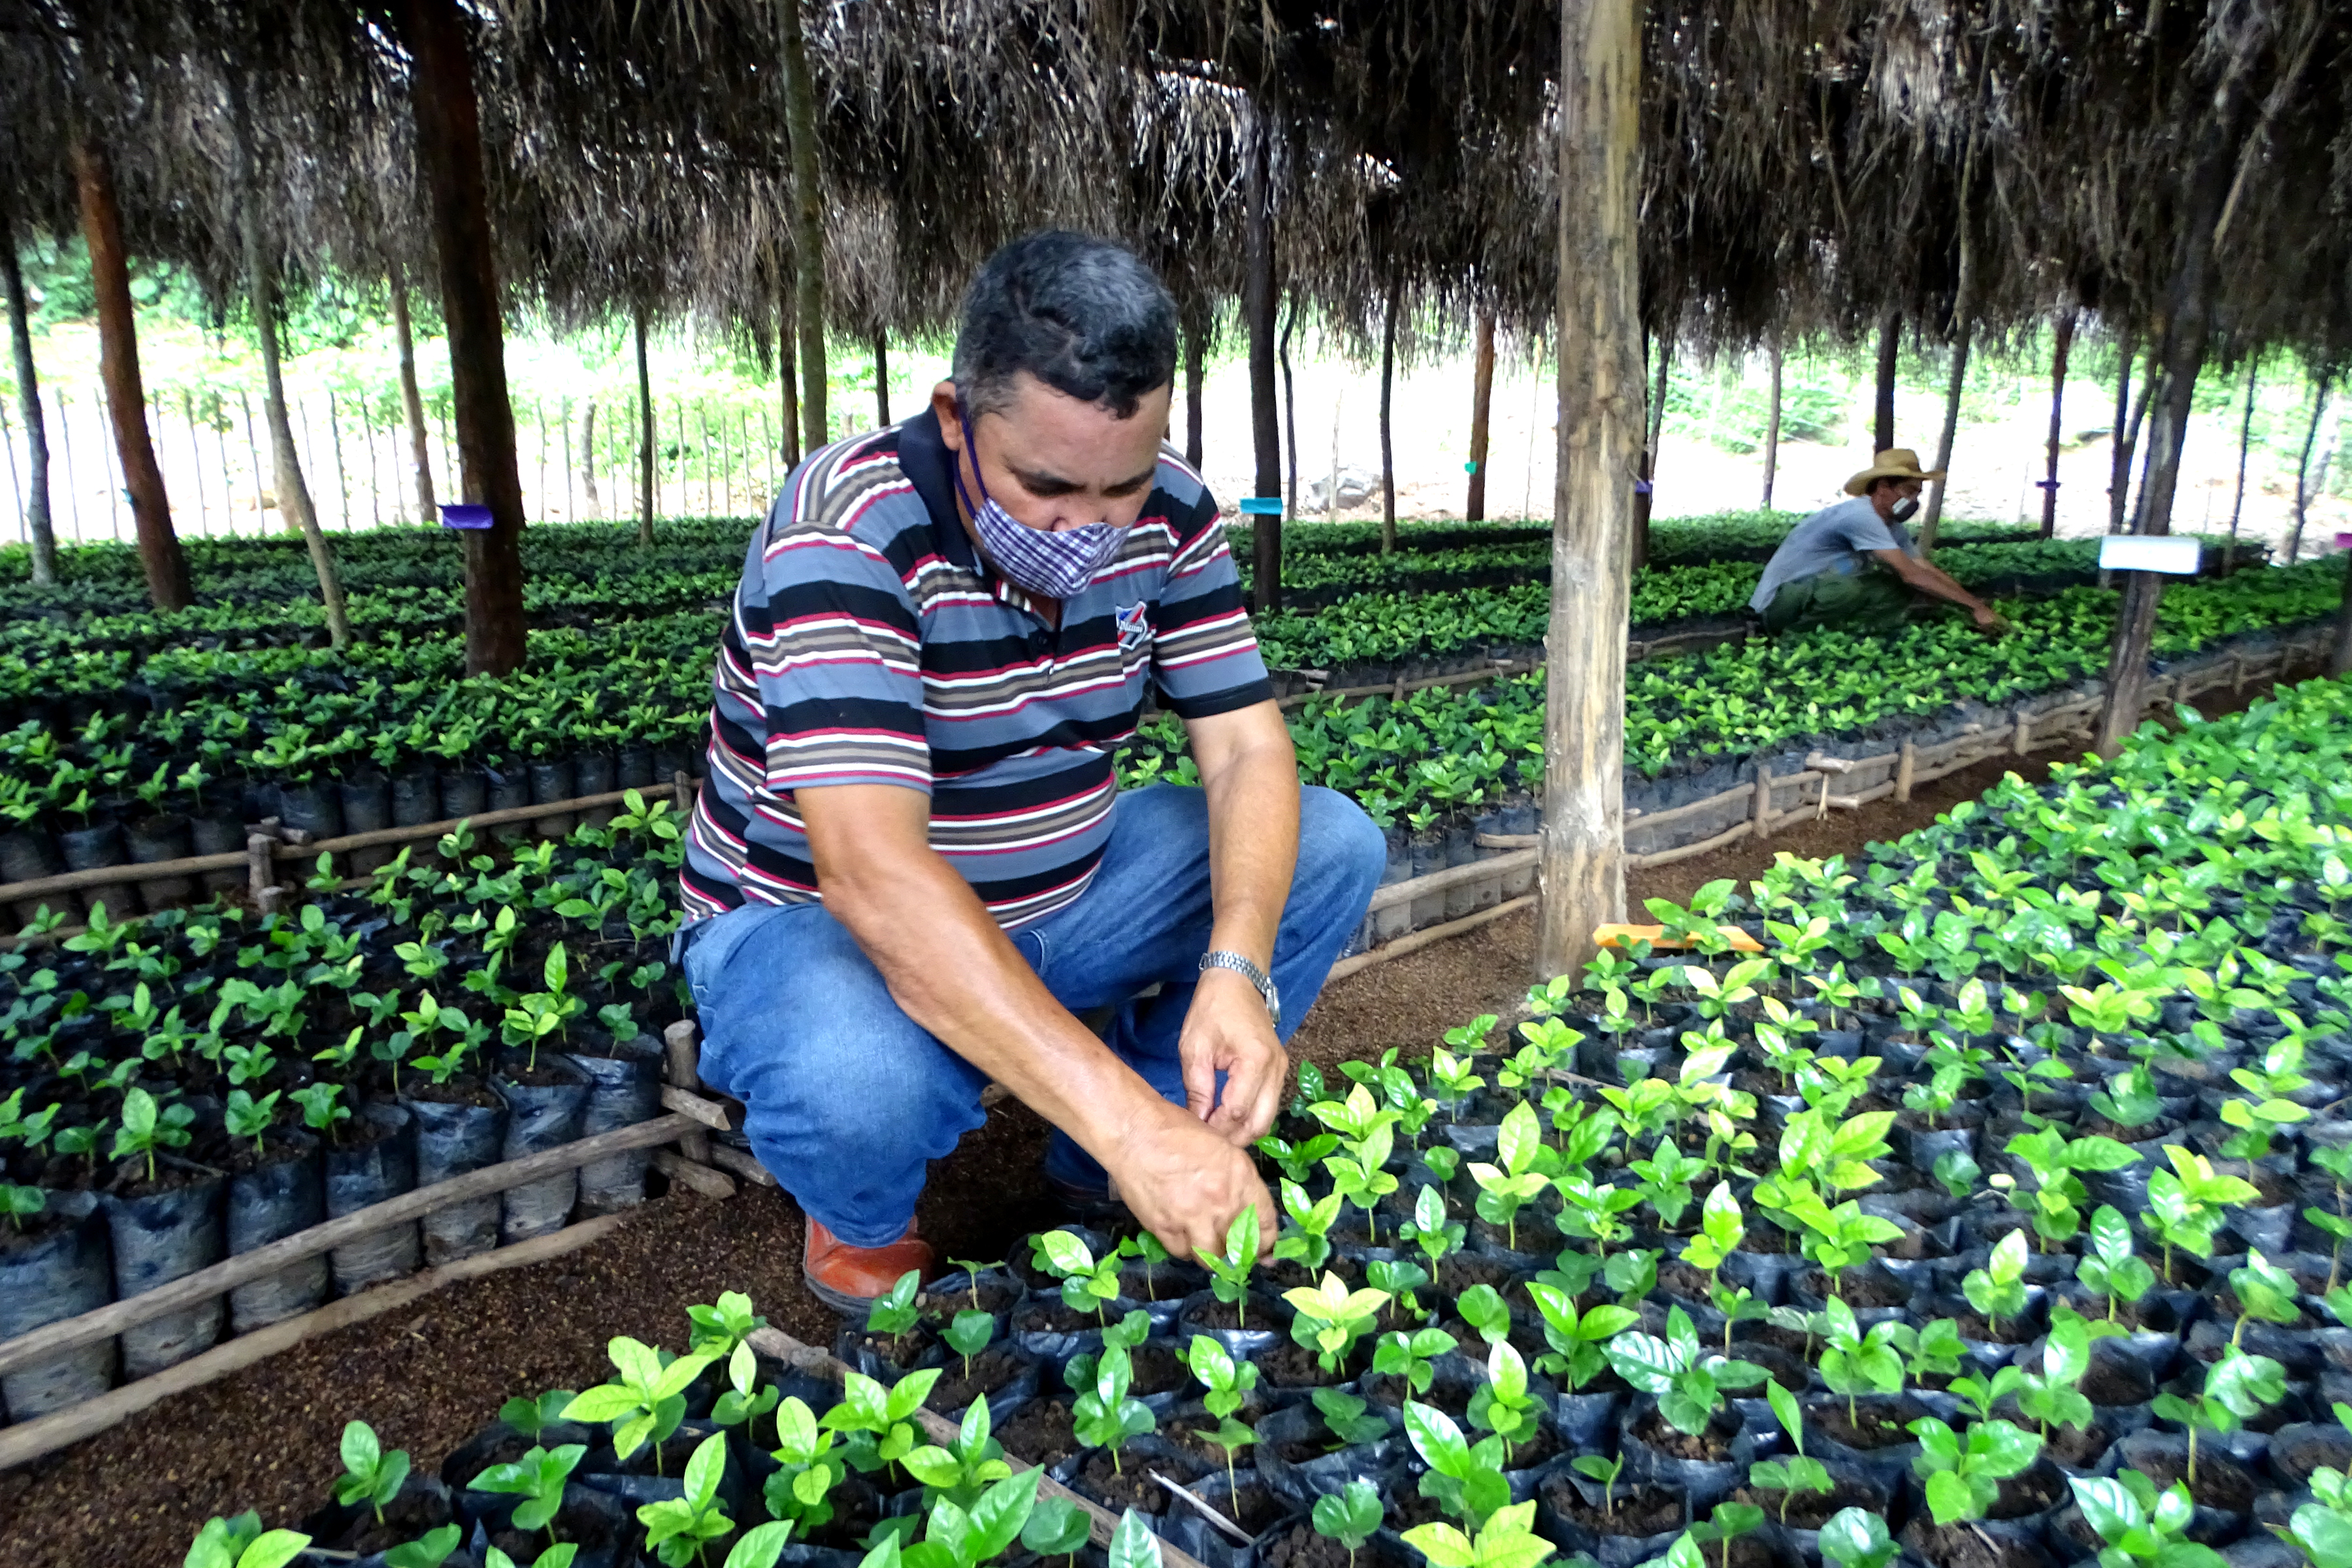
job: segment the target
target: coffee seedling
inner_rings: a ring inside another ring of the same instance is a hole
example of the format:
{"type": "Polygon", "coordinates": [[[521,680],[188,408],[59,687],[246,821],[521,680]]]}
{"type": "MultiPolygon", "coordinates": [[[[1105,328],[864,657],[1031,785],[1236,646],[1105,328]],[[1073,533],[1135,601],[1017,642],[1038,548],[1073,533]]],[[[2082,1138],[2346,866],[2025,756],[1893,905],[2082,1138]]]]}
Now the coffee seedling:
{"type": "Polygon", "coordinates": [[[1601,1484],[1604,1497],[1604,1516],[1613,1518],[1613,1498],[1614,1487],[1623,1469],[1625,1458],[1622,1453],[1614,1458],[1600,1455],[1584,1455],[1576,1457],[1570,1463],[1574,1471],[1601,1484]]]}
{"type": "Polygon", "coordinates": [[[783,1400],[775,1415],[779,1445],[772,1454],[780,1468],[763,1482],[763,1497],[770,1514],[792,1522],[803,1536],[829,1523],[835,1514],[828,1494],[845,1476],[845,1459],[834,1451],[834,1431],[821,1426],[806,1404],[795,1395],[783,1400]]]}
{"type": "Polygon", "coordinates": [[[1326,1373],[1337,1372],[1362,1334],[1371,1328],[1379,1312],[1391,1300],[1385,1292],[1370,1289],[1350,1290],[1336,1274],[1326,1272],[1317,1289],[1297,1288],[1285,1292],[1284,1298],[1296,1310],[1291,1335],[1297,1342],[1318,1352],[1318,1363],[1326,1373]]]}
{"type": "Polygon", "coordinates": [[[1349,1552],[1349,1568],[1353,1568],[1357,1552],[1380,1529],[1384,1514],[1377,1489],[1367,1479],[1351,1479],[1340,1492],[1318,1498],[1309,1515],[1314,1531],[1339,1545],[1349,1552]]]}
{"type": "Polygon", "coordinates": [[[1938,1418],[1923,1417],[1910,1423],[1909,1428],[1919,1440],[1922,1452],[1912,1460],[1915,1470],[1925,1479],[1926,1499],[1937,1526],[1946,1526],[1982,1518],[1999,1494],[1999,1483],[2027,1469],[2040,1454],[2042,1439],[2004,1420],[1979,1420],[1970,1426],[1964,1438],[1938,1418]]]}
{"type": "Polygon", "coordinates": [[[1824,1558],[1841,1568],[1885,1568],[1901,1548],[1891,1539],[1884,1519],[1859,1507],[1851,1507],[1839,1511],[1825,1522],[1819,1535],[1824,1558]]]}
{"type": "Polygon", "coordinates": [[[1402,1377],[1409,1392],[1416,1395],[1426,1394],[1433,1378],[1432,1361],[1457,1348],[1455,1338],[1440,1329],[1425,1328],[1412,1331],[1394,1331],[1382,1336],[1375,1345],[1373,1369],[1376,1373],[1402,1377]]]}
{"type": "Polygon", "coordinates": [[[1697,1544],[1720,1543],[1721,1549],[1719,1559],[1720,1568],[1729,1568],[1732,1542],[1740,1536],[1755,1530],[1762,1523],[1765,1516],[1762,1508],[1750,1504],[1726,1501],[1717,1504],[1707,1521],[1693,1526],[1687,1536],[1697,1544]]]}
{"type": "Polygon", "coordinates": [[[889,1290],[874,1300],[869,1309],[866,1328],[866,1334],[884,1341],[895,1339],[912,1331],[920,1320],[916,1300],[921,1287],[920,1270],[910,1269],[900,1276],[889,1290]]]}
{"type": "Polygon", "coordinates": [[[551,1522],[560,1510],[569,1477],[587,1452],[583,1445],[572,1444],[548,1449],[535,1446],[515,1461],[489,1467],[476,1476],[469,1484],[471,1490],[521,1496],[511,1516],[516,1529],[527,1531],[548,1530],[552,1542],[551,1522]]]}
{"type": "Polygon", "coordinates": [[[1536,1506],[1533,1501],[1497,1509],[1472,1538],[1441,1521],[1405,1531],[1403,1540],[1421,1552],[1433,1568],[1532,1568],[1554,1552],[1555,1547],[1534,1533],[1533,1520],[1536,1506]]]}
{"type": "Polygon", "coordinates": [[[707,1352],[694,1352],[664,1364],[661,1352],[625,1335],[609,1342],[608,1356],[619,1375],[612,1382],[584,1391],[562,1411],[565,1420],[614,1424],[613,1444],[617,1457],[625,1460],[650,1440],[655,1446],[657,1474],[660,1443],[676,1431],[684,1415],[684,1392],[717,1358],[707,1352]]]}
{"type": "Polygon", "coordinates": [[[1748,1485],[1759,1489],[1776,1489],[1782,1492],[1779,1518],[1785,1526],[1790,1503],[1801,1495],[1828,1493],[1833,1487],[1826,1467],[1805,1454],[1801,1414],[1794,1395],[1774,1380],[1768,1380],[1766,1393],[1773,1415],[1788,1436],[1794,1452],[1784,1458],[1758,1461],[1749,1468],[1748,1485]]]}
{"type": "Polygon", "coordinates": [[[374,1432],[367,1424],[354,1420],[346,1425],[339,1447],[345,1472],[335,1480],[333,1491],[337,1502],[348,1507],[363,1501],[370,1506],[378,1523],[383,1522],[383,1507],[399,1494],[410,1473],[410,1458],[404,1450],[383,1450],[374,1432]]]}
{"type": "Polygon", "coordinates": [[[964,1413],[956,1439],[950,1447],[928,1445],[911,1449],[901,1461],[903,1468],[925,1487],[927,1499],[945,1498],[964,1509],[974,1507],[985,1487],[1013,1473],[1001,1447],[991,1436],[990,1411],[985,1398],[975,1398],[964,1413]]]}
{"type": "Polygon", "coordinates": [[[288,1530],[262,1531],[258,1514],[248,1512],[230,1520],[214,1516],[198,1532],[184,1557],[185,1568],[284,1568],[310,1544],[310,1536],[288,1530]]]}
{"type": "Polygon", "coordinates": [[[1123,1344],[1108,1341],[1092,1374],[1073,1405],[1074,1430],[1080,1442],[1109,1450],[1116,1474],[1123,1473],[1120,1457],[1126,1439],[1152,1430],[1157,1423],[1153,1412],[1139,1400],[1131,1397],[1132,1366],[1129,1349],[1123,1344]]]}
{"type": "Polygon", "coordinates": [[[1042,1270],[1060,1279],[1063,1302],[1073,1312],[1093,1311],[1100,1323],[1106,1321],[1103,1304],[1118,1297],[1118,1258],[1116,1251],[1097,1261],[1084,1240],[1066,1230],[1052,1230],[1036,1238],[1035,1249],[1042,1270]]]}
{"type": "Polygon", "coordinates": [[[646,1543],[667,1568],[684,1568],[701,1560],[702,1544],[730,1533],[735,1525],[719,1506],[718,1490],[727,1466],[727,1439],[723,1434],[713,1434],[698,1445],[684,1468],[680,1496],[640,1505],[635,1515],[646,1531],[646,1543]]]}
{"type": "Polygon", "coordinates": [[[845,1373],[843,1400],[825,1414],[819,1425],[843,1435],[844,1455],[853,1468],[868,1474],[892,1467],[916,1447],[915,1412],[921,1407],[941,1373],[932,1367],[908,1373],[886,1390],[876,1379],[854,1372],[845,1373]]]}
{"type": "Polygon", "coordinates": [[[1234,1216],[1227,1228],[1225,1251],[1220,1255],[1196,1253],[1197,1260],[1211,1273],[1211,1289],[1217,1300],[1235,1308],[1236,1328],[1246,1328],[1246,1308],[1251,1279],[1258,1260],[1261,1236],[1257,1211],[1254,1205],[1244,1205],[1234,1216]]]}
{"type": "Polygon", "coordinates": [[[2088,1228],[2089,1247],[2077,1264],[2076,1278],[2085,1289],[2106,1299],[2106,1320],[2115,1321],[2120,1304],[2137,1304],[2155,1285],[2154,1268],[2135,1255],[2130,1224],[2112,1205],[2101,1205],[2092,1215],[2088,1228]]]}
{"type": "Polygon", "coordinates": [[[2026,1310],[2027,1298],[2023,1278],[2029,1255],[2023,1228],[2009,1232],[1993,1247],[1986,1267],[1971,1270],[1962,1279],[1962,1292],[1971,1307],[1985,1317],[1990,1332],[1998,1335],[2001,1316],[2017,1317],[2026,1310]]]}
{"type": "Polygon", "coordinates": [[[1827,1334],[1818,1364],[1823,1383],[1830,1392],[1848,1397],[1850,1421],[1856,1421],[1857,1395],[1864,1394],[1893,1394],[1902,1388],[1903,1368],[1897,1342],[1911,1331],[1897,1320],[1874,1323],[1866,1332],[1861,1330],[1853,1312],[1842,1299],[1832,1296],[1826,1300],[1827,1334]]]}
{"type": "Polygon", "coordinates": [[[1385,1418],[1370,1413],[1365,1399],[1337,1388],[1320,1387],[1312,1391],[1310,1397],[1326,1427],[1342,1447],[1373,1444],[1388,1436],[1391,1431],[1385,1418]]]}
{"type": "MultiPolygon", "coordinates": [[[[2113,1478],[2070,1478],[2070,1484],[2084,1519],[2106,1544],[2098,1556],[2099,1568],[2221,1568],[2225,1559],[2210,1547],[2183,1539],[2197,1511],[2187,1483],[2179,1481],[2159,1491],[2147,1476],[2127,1468],[2113,1478]]],[[[2315,1554],[2314,1563],[2327,1561],[2315,1554]]]]}

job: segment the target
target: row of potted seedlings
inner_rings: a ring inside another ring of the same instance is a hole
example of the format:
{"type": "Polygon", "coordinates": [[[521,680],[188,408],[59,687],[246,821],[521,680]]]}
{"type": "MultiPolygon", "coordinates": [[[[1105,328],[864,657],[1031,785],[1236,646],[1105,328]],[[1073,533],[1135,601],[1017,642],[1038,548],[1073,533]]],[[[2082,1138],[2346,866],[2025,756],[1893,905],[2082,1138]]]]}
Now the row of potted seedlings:
{"type": "MultiPolygon", "coordinates": [[[[289,914],[253,917],[230,905],[111,922],[100,908],[85,931],[0,957],[0,1339],[138,1294],[231,1257],[436,1182],[659,1115],[660,1035],[681,1005],[664,945],[676,920],[667,889],[680,852],[668,803],[633,797],[609,826],[494,855],[462,826],[422,857],[404,851],[348,893],[330,856],[320,858],[312,900],[289,914]]],[[[12,1421],[49,1413],[203,1352],[225,1333],[244,1333],[383,1280],[541,1234],[642,1200],[649,1154],[639,1150],[438,1210],[79,1350],[0,1375],[0,1400],[12,1421]]]]}

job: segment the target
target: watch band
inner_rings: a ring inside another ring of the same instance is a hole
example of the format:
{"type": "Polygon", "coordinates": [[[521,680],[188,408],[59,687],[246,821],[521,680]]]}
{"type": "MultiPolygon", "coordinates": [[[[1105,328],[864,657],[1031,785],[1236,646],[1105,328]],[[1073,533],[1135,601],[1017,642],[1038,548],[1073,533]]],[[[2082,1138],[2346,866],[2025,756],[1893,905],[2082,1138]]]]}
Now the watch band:
{"type": "Polygon", "coordinates": [[[1273,1024],[1279,1028],[1281,1018],[1279,994],[1270,976],[1246,957],[1232,952],[1218,950],[1203,953],[1198,968],[1203,973],[1213,968],[1225,969],[1240,974],[1250,982],[1266,1005],[1273,1024]]]}

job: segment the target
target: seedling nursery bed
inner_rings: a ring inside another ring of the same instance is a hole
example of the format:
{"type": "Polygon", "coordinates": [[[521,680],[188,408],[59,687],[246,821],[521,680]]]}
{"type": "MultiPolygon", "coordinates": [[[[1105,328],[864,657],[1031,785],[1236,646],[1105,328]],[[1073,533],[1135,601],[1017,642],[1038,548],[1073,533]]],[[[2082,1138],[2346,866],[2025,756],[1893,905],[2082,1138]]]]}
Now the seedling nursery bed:
{"type": "Polygon", "coordinates": [[[1582,1556],[1601,1564],[2038,1564],[2331,1566],[2348,1529],[2352,1349],[2347,1099],[2352,682],[2309,681],[2231,717],[2141,733],[2116,760],[2006,784],[1909,837],[1847,859],[1781,861],[1742,891],[1722,883],[1652,911],[1678,950],[1618,949],[1528,995],[1522,1017],[1467,1019],[1432,1053],[1310,1074],[1260,1155],[1282,1206],[1277,1227],[1237,1222],[1220,1258],[1178,1261],[1118,1226],[1047,1230],[919,1294],[913,1279],[835,1344],[841,1369],[767,1330],[750,1298],[719,1295],[656,1344],[615,1339],[607,1383],[511,1400],[500,1423],[448,1453],[391,1458],[362,1425],[345,1433],[341,1501],[305,1520],[224,1519],[206,1529],[203,1561],[359,1561],[484,1563],[573,1545],[572,1561],[963,1564],[1004,1561],[1522,1564],[1582,1556]],[[1117,1521],[1076,1510],[991,1447],[1030,1460],[1117,1521]],[[934,1425],[917,1414],[948,1389],[971,1404],[934,1425]]]}

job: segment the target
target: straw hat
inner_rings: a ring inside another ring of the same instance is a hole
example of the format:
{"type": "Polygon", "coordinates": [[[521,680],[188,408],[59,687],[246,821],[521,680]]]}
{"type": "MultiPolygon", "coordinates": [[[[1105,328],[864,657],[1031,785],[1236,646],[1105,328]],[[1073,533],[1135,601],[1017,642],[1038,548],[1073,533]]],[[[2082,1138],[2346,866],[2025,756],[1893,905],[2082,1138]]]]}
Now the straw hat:
{"type": "Polygon", "coordinates": [[[1916,450],[1906,448],[1893,448],[1877,453],[1873,465],[1849,479],[1844,487],[1846,493],[1858,496],[1864,494],[1874,481],[1886,478],[1911,479],[1924,481],[1937,481],[1945,479],[1945,470],[1922,471],[1916,450]]]}

